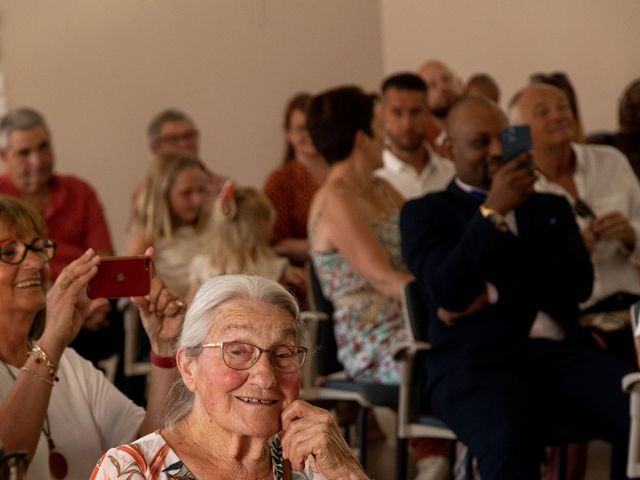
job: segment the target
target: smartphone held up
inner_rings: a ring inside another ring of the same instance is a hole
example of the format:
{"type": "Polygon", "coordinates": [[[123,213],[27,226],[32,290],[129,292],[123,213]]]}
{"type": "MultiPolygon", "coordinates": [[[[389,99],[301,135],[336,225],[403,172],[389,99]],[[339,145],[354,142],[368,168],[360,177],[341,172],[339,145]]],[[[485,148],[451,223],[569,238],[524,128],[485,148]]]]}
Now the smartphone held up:
{"type": "Polygon", "coordinates": [[[527,125],[516,125],[503,128],[501,134],[504,164],[508,162],[524,152],[529,151],[532,147],[532,141],[530,127],[527,125]]]}
{"type": "Polygon", "coordinates": [[[94,277],[89,281],[87,292],[89,298],[107,298],[130,297],[147,295],[150,291],[151,277],[151,258],[146,256],[128,256],[126,257],[103,257],[98,266],[98,271],[94,277]]]}

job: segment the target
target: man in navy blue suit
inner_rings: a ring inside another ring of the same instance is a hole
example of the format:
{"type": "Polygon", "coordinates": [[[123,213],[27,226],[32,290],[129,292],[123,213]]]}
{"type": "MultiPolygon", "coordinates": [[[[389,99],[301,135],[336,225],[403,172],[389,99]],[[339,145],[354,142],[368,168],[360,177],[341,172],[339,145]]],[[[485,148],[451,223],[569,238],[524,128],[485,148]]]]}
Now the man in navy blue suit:
{"type": "Polygon", "coordinates": [[[542,450],[560,426],[592,438],[602,438],[615,444],[611,478],[624,478],[629,421],[628,399],[621,389],[621,379],[633,367],[600,351],[577,326],[578,303],[590,297],[593,275],[590,259],[568,203],[562,197],[532,192],[536,176],[528,151],[505,164],[502,157],[501,132],[507,120],[496,104],[485,98],[464,98],[453,106],[447,119],[448,146],[458,174],[445,190],[406,203],[401,216],[403,258],[421,286],[427,305],[429,340],[433,347],[425,365],[426,393],[433,413],[448,424],[477,459],[482,479],[539,479],[542,450]]]}

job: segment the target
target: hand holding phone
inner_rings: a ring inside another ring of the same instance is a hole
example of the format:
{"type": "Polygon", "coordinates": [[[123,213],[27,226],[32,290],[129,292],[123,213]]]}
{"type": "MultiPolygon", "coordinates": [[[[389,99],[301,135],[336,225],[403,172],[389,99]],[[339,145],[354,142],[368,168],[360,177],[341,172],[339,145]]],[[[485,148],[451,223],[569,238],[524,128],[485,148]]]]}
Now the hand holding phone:
{"type": "Polygon", "coordinates": [[[503,156],[503,162],[506,163],[532,148],[532,141],[530,127],[527,125],[516,125],[514,126],[509,126],[502,129],[501,133],[503,156]]]}
{"type": "Polygon", "coordinates": [[[87,294],[89,298],[106,298],[133,297],[146,295],[150,292],[151,272],[151,258],[147,256],[130,256],[126,257],[102,257],[98,267],[98,271],[94,277],[89,281],[87,289],[87,294]]]}

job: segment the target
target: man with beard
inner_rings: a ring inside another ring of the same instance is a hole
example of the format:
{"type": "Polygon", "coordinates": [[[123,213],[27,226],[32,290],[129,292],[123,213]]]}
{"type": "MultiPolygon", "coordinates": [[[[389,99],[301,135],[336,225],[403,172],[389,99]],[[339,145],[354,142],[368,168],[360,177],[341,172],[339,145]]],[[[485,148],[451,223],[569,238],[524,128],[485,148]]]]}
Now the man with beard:
{"type": "Polygon", "coordinates": [[[431,114],[426,130],[426,136],[427,140],[438,154],[446,157],[446,149],[443,148],[444,138],[444,123],[449,110],[454,102],[463,95],[463,81],[450,67],[441,61],[432,59],[425,62],[419,70],[419,74],[428,87],[427,102],[431,114]]]}
{"type": "Polygon", "coordinates": [[[377,175],[387,180],[407,199],[419,197],[430,191],[442,190],[454,175],[454,166],[450,161],[435,154],[425,140],[426,128],[429,116],[427,104],[427,86],[420,77],[412,73],[398,73],[387,78],[382,85],[382,100],[381,117],[386,138],[386,148],[383,154],[384,167],[376,172],[377,175]]]}
{"type": "Polygon", "coordinates": [[[595,342],[577,326],[578,304],[590,296],[593,278],[592,263],[567,201],[557,195],[534,193],[535,173],[528,151],[504,163],[500,134],[507,120],[495,103],[483,97],[467,97],[454,104],[447,118],[447,143],[458,174],[445,190],[405,203],[400,220],[403,257],[418,282],[429,310],[425,314],[431,350],[424,366],[427,382],[425,393],[434,414],[448,424],[477,459],[481,478],[495,480],[539,479],[543,447],[561,427],[591,438],[602,438],[614,444],[612,478],[624,479],[629,428],[629,400],[620,387],[622,377],[633,369],[630,365],[595,348],[595,342]],[[535,320],[555,326],[555,338],[532,338],[529,331],[535,320]]]}

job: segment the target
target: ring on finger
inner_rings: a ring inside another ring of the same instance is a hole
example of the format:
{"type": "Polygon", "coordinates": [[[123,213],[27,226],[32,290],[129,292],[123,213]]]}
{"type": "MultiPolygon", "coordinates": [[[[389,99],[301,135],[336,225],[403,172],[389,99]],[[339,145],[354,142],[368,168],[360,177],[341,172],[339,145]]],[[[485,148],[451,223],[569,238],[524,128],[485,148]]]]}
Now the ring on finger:
{"type": "Polygon", "coordinates": [[[65,275],[61,278],[60,283],[60,289],[65,290],[73,283],[74,279],[74,278],[67,275],[65,275]]]}
{"type": "Polygon", "coordinates": [[[177,313],[179,314],[184,313],[184,312],[186,309],[186,305],[182,300],[178,299],[175,300],[175,301],[177,308],[177,313]]]}

